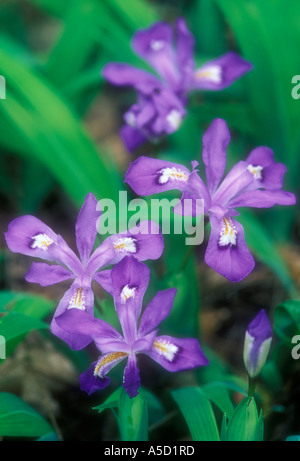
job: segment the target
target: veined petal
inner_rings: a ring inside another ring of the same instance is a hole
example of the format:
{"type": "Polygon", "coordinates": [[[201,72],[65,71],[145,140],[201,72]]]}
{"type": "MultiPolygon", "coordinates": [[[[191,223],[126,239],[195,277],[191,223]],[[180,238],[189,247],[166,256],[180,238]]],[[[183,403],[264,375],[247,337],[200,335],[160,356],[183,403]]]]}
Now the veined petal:
{"type": "Polygon", "coordinates": [[[73,251],[67,244],[63,238],[58,234],[57,239],[55,244],[49,246],[48,251],[49,254],[54,260],[59,262],[64,265],[71,271],[76,275],[81,274],[83,270],[81,261],[79,259],[73,251]]]}
{"type": "Polygon", "coordinates": [[[90,258],[86,267],[86,273],[92,278],[94,278],[94,275],[101,269],[109,265],[115,256],[115,252],[112,244],[109,239],[105,239],[95,250],[92,254],[90,258]]]}
{"type": "Polygon", "coordinates": [[[173,32],[171,27],[169,24],[162,22],[158,22],[147,29],[137,31],[133,38],[132,45],[136,53],[145,60],[150,63],[162,77],[165,80],[171,85],[176,85],[178,81],[178,71],[176,65],[174,50],[172,46],[173,32]]]}
{"type": "Polygon", "coordinates": [[[97,210],[97,201],[94,195],[91,193],[86,196],[85,201],[79,213],[76,224],[76,241],[78,250],[83,264],[87,262],[93,249],[97,233],[97,221],[101,214],[101,210],[97,210]]]}
{"type": "Polygon", "coordinates": [[[138,260],[143,261],[148,259],[155,260],[161,257],[164,247],[164,240],[159,225],[153,221],[141,221],[141,223],[125,232],[113,235],[107,238],[111,241],[115,252],[115,255],[110,264],[115,264],[125,257],[126,255],[131,256],[135,256],[138,260]]]}
{"type": "Polygon", "coordinates": [[[142,315],[138,331],[139,338],[144,336],[156,328],[169,314],[172,308],[175,295],[176,295],[177,289],[175,288],[171,288],[163,291],[157,292],[156,294],[144,311],[142,315]]]}
{"type": "Polygon", "coordinates": [[[241,161],[236,164],[233,167],[228,173],[216,191],[213,197],[213,204],[223,206],[229,208],[228,202],[232,199],[248,188],[254,182],[254,178],[250,171],[247,168],[248,164],[244,161],[241,161]]]}
{"type": "Polygon", "coordinates": [[[238,282],[244,279],[254,268],[255,262],[246,244],[243,227],[240,223],[231,217],[219,219],[213,215],[210,215],[211,233],[205,255],[205,262],[217,272],[228,279],[232,282],[238,282]]]}
{"type": "Polygon", "coordinates": [[[141,312],[143,297],[148,285],[150,276],[150,271],[147,266],[131,256],[125,256],[112,270],[111,274],[113,289],[115,305],[123,331],[126,342],[133,343],[137,338],[136,334],[137,328],[137,320],[141,312]]]}
{"type": "Polygon", "coordinates": [[[231,138],[226,122],[221,119],[214,119],[210,126],[203,135],[203,159],[206,169],[206,175],[208,188],[211,194],[215,192],[224,174],[226,163],[226,150],[231,138]]]}
{"type": "Polygon", "coordinates": [[[242,207],[267,208],[272,207],[277,204],[280,205],[296,205],[296,198],[294,194],[283,190],[249,190],[251,191],[246,191],[240,194],[229,202],[228,206],[233,207],[231,208],[242,207]]]}
{"type": "Polygon", "coordinates": [[[128,356],[128,361],[124,371],[123,380],[123,385],[129,397],[132,398],[137,396],[140,385],[140,379],[139,370],[137,366],[137,362],[136,357],[134,354],[132,354],[128,356]]]}
{"type": "MultiPolygon", "coordinates": [[[[89,313],[78,309],[68,309],[62,314],[56,317],[56,323],[63,329],[68,332],[78,335],[87,336],[99,344],[104,344],[114,342],[118,342],[118,350],[123,349],[123,345],[124,341],[123,338],[118,331],[114,329],[111,325],[104,321],[95,317],[89,313]]],[[[115,347],[109,350],[115,351],[115,347]]]]}
{"type": "Polygon", "coordinates": [[[89,336],[75,333],[73,330],[69,332],[65,328],[61,328],[58,324],[56,320],[58,317],[70,309],[85,311],[90,314],[93,314],[94,300],[94,295],[89,283],[87,281],[83,282],[76,278],[69,290],[66,291],[57,308],[51,323],[51,330],[53,334],[60,338],[68,344],[72,350],[78,350],[83,348],[92,341],[89,336]]]}
{"type": "Polygon", "coordinates": [[[61,266],[57,265],[49,265],[45,263],[36,263],[34,262],[25,276],[25,280],[30,283],[37,283],[41,286],[47,286],[58,283],[74,278],[73,273],[61,266]]]}
{"type": "Polygon", "coordinates": [[[103,389],[109,385],[111,380],[110,378],[105,376],[105,377],[101,379],[96,375],[94,375],[94,371],[97,364],[97,362],[94,362],[86,371],[81,374],[79,379],[80,381],[81,390],[86,392],[89,396],[93,393],[98,390],[102,390],[103,389]]]}
{"type": "Polygon", "coordinates": [[[53,230],[36,217],[30,215],[26,215],[15,219],[9,224],[8,230],[5,234],[6,241],[9,249],[13,252],[39,258],[53,262],[58,262],[55,257],[49,254],[49,246],[57,241],[57,235],[52,231],[53,230]]]}
{"type": "Polygon", "coordinates": [[[196,70],[194,74],[193,89],[221,90],[229,86],[246,73],[250,71],[253,67],[251,63],[247,61],[237,54],[233,52],[228,52],[220,57],[208,62],[196,70]]]}
{"type": "Polygon", "coordinates": [[[182,191],[189,190],[189,177],[191,173],[185,166],[175,163],[163,160],[155,159],[143,156],[139,156],[137,160],[131,163],[126,173],[124,182],[129,184],[136,194],[146,196],[174,189],[177,189],[182,191]]]}
{"type": "Polygon", "coordinates": [[[208,365],[209,361],[205,356],[199,344],[198,340],[190,338],[186,339],[180,339],[165,335],[163,336],[159,336],[155,338],[151,351],[145,352],[146,355],[148,355],[167,370],[171,372],[176,372],[180,371],[208,365]]]}
{"type": "Polygon", "coordinates": [[[124,63],[109,63],[103,68],[102,75],[112,84],[118,86],[131,86],[137,90],[143,93],[147,94],[155,88],[161,84],[157,78],[149,73],[124,63]]]}

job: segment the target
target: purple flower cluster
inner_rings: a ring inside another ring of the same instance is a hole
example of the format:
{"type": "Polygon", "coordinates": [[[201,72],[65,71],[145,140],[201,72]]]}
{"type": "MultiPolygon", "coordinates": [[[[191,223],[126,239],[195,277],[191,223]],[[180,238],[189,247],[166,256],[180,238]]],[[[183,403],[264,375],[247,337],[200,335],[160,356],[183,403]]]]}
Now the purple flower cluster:
{"type": "Polygon", "coordinates": [[[167,336],[157,336],[157,326],[170,312],[176,289],[171,289],[159,292],[141,315],[143,296],[149,281],[149,268],[140,261],[159,259],[164,249],[163,237],[159,228],[154,222],[144,221],[126,232],[109,236],[93,251],[101,212],[97,207],[97,201],[93,194],[88,194],[78,216],[75,229],[78,255],[68,246],[64,239],[39,219],[29,215],[17,218],[10,223],[5,236],[8,247],[12,251],[44,260],[49,263],[34,262],[25,277],[28,282],[47,286],[71,279],[73,282],[60,301],[52,319],[51,326],[52,333],[66,342],[74,350],[82,349],[94,340],[103,354],[95,364],[80,377],[82,389],[90,393],[103,388],[109,383],[108,371],[123,359],[128,358],[124,376],[124,387],[131,397],[137,395],[140,384],[136,356],[143,352],[171,372],[188,369],[204,365],[208,363],[196,339],[177,339],[167,336]],[[123,331],[123,336],[106,322],[94,317],[94,294],[92,288],[93,279],[114,297],[116,311],[123,331]],[[104,269],[111,265],[113,269],[104,269]]]}
{"type": "Polygon", "coordinates": [[[133,87],[137,94],[137,102],[124,114],[125,124],[121,131],[121,137],[128,150],[132,151],[147,140],[156,141],[177,130],[186,114],[187,97],[189,93],[198,90],[220,91],[229,86],[244,74],[252,69],[252,64],[233,52],[229,52],[197,68],[194,59],[194,37],[189,31],[183,18],[179,18],[176,23],[176,44],[173,43],[173,30],[169,24],[162,22],[156,23],[148,29],[139,31],[133,36],[132,45],[134,51],[154,69],[158,76],[124,63],[108,63],[103,70],[103,75],[112,85],[133,87]]]}
{"type": "MultiPolygon", "coordinates": [[[[182,192],[181,200],[182,206],[176,207],[175,211],[184,210],[184,199],[194,200],[198,198],[204,200],[204,211],[210,220],[211,232],[205,255],[205,262],[217,272],[233,282],[241,281],[252,271],[255,265],[253,257],[246,244],[243,226],[234,218],[239,214],[235,209],[242,207],[269,208],[276,204],[283,205],[292,205],[296,203],[295,195],[282,189],[284,175],[287,169],[283,164],[274,162],[273,152],[270,148],[262,146],[253,150],[245,161],[240,161],[224,176],[226,164],[226,149],[230,141],[230,135],[226,122],[221,119],[215,119],[208,128],[203,137],[203,160],[206,177],[206,185],[198,173],[198,161],[192,161],[192,171],[180,164],[162,160],[140,156],[136,161],[131,163],[126,174],[125,181],[137,194],[145,196],[173,189],[177,189],[182,192]]],[[[197,212],[196,204],[192,207],[193,213],[197,212]]]]}

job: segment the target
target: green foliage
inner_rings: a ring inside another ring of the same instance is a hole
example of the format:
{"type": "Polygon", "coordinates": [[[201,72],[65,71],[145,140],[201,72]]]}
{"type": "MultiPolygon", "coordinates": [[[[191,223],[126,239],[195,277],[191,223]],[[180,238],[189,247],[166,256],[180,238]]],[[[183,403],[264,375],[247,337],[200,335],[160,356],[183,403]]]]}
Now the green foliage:
{"type": "Polygon", "coordinates": [[[23,400],[12,394],[2,392],[0,395],[0,436],[13,437],[38,437],[45,436],[48,434],[53,434],[52,439],[55,434],[50,424],[35,410],[25,402],[23,400]]]}
{"type": "Polygon", "coordinates": [[[127,394],[123,388],[119,400],[119,422],[121,437],[122,441],[148,441],[148,414],[146,401],[140,392],[135,398],[129,398],[127,394]]]}
{"type": "Polygon", "coordinates": [[[194,388],[184,388],[175,390],[171,392],[173,397],[180,409],[184,417],[187,424],[193,440],[196,441],[219,441],[219,434],[213,410],[209,400],[203,393],[200,388],[194,388]]]}

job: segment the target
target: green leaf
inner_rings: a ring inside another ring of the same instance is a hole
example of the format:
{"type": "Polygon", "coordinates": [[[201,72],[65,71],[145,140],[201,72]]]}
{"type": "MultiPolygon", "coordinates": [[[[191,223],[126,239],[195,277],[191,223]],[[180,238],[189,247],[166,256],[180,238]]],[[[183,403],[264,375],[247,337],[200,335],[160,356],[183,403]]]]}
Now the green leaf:
{"type": "Polygon", "coordinates": [[[228,390],[219,383],[213,383],[202,386],[201,388],[205,395],[224,413],[230,418],[234,411],[234,407],[229,394],[228,390]]]}
{"type": "Polygon", "coordinates": [[[122,390],[122,387],[121,387],[117,389],[102,403],[102,404],[93,408],[93,409],[98,411],[98,413],[102,413],[105,409],[109,409],[116,408],[118,407],[121,394],[122,390]]]}
{"type": "Polygon", "coordinates": [[[263,441],[263,415],[261,411],[259,418],[256,405],[254,398],[247,397],[242,400],[235,410],[229,422],[226,433],[226,441],[263,441]]]}
{"type": "Polygon", "coordinates": [[[12,339],[25,334],[32,330],[39,329],[49,329],[49,325],[46,323],[18,312],[11,312],[2,315],[0,319],[0,334],[5,338],[6,342],[12,339]]]}
{"type": "Polygon", "coordinates": [[[245,235],[247,243],[259,260],[268,266],[277,276],[284,286],[288,289],[291,294],[295,294],[296,290],[292,277],[282,257],[272,236],[265,227],[254,214],[243,211],[238,218],[244,227],[245,231],[245,235]]]}
{"type": "Polygon", "coordinates": [[[119,420],[121,436],[122,441],[148,441],[148,417],[147,404],[141,393],[135,397],[131,399],[123,388],[119,400],[119,420]]]}
{"type": "Polygon", "coordinates": [[[300,333],[300,300],[287,300],[281,304],[276,307],[274,313],[274,329],[277,336],[287,344],[291,345],[291,341],[292,337],[300,333]]]}
{"type": "Polygon", "coordinates": [[[0,41],[0,74],[4,74],[10,83],[9,97],[0,106],[0,122],[9,127],[10,137],[1,130],[0,143],[7,148],[12,148],[16,154],[25,156],[42,163],[76,203],[81,206],[86,195],[90,192],[94,193],[97,198],[105,197],[117,200],[117,192],[121,183],[117,172],[112,164],[109,156],[98,152],[94,144],[75,115],[63,99],[42,76],[22,64],[11,54],[5,53],[7,40],[2,37],[0,41]]]}
{"type": "Polygon", "coordinates": [[[2,392],[4,393],[0,393],[0,436],[21,437],[36,437],[45,435],[53,432],[53,429],[49,423],[35,410],[21,399],[13,394],[2,392]]]}
{"type": "Polygon", "coordinates": [[[219,434],[215,418],[211,404],[200,388],[192,387],[188,387],[186,388],[178,389],[171,392],[172,396],[179,407],[188,426],[193,440],[196,441],[219,441],[219,434]]]}

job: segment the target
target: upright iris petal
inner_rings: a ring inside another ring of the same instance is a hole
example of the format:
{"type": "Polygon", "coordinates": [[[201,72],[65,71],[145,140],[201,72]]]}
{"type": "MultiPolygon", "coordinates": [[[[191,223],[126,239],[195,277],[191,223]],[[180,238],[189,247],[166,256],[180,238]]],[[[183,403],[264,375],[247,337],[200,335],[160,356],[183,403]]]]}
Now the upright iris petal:
{"type": "MultiPolygon", "coordinates": [[[[193,162],[193,171],[189,171],[184,165],[152,158],[140,157],[135,161],[131,163],[125,176],[125,181],[137,194],[147,196],[172,189],[176,189],[182,192],[181,202],[188,198],[195,202],[198,198],[204,200],[204,210],[210,221],[211,231],[205,255],[205,262],[217,272],[233,282],[241,281],[253,270],[255,263],[246,243],[243,226],[234,218],[239,214],[236,208],[243,207],[268,208],[276,205],[293,205],[297,202],[295,195],[282,189],[285,166],[274,161],[272,150],[262,146],[253,150],[245,161],[239,161],[224,177],[226,164],[226,149],[230,140],[230,135],[226,122],[221,119],[215,119],[208,128],[203,137],[203,160],[206,176],[206,185],[198,173],[197,162],[193,162]]],[[[183,207],[175,205],[174,212],[184,215],[189,214],[196,216],[196,206],[183,207]]]]}
{"type": "Polygon", "coordinates": [[[86,312],[76,309],[69,310],[57,318],[57,322],[60,328],[70,332],[85,336],[94,342],[101,352],[99,359],[90,366],[80,377],[81,389],[90,394],[105,387],[110,383],[110,379],[107,375],[111,369],[123,361],[127,361],[123,377],[123,385],[130,398],[135,397],[138,393],[140,385],[140,376],[137,361],[138,354],[146,354],[168,371],[175,372],[207,365],[208,361],[204,355],[197,339],[179,339],[168,336],[157,336],[157,328],[159,323],[167,317],[171,311],[176,289],[170,289],[157,293],[141,315],[142,302],[149,280],[149,269],[142,263],[132,256],[127,256],[112,268],[111,278],[113,287],[112,292],[117,313],[122,330],[123,337],[112,327],[99,319],[95,319],[86,312]]]}

